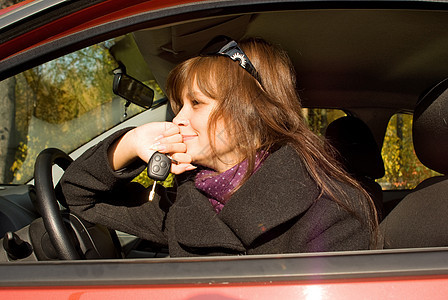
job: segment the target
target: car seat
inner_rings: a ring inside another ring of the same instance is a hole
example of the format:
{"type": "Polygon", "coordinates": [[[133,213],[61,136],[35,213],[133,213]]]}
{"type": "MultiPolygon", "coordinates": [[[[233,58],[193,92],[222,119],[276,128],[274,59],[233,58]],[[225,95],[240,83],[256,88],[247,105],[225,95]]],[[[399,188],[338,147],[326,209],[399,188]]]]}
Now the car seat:
{"type": "Polygon", "coordinates": [[[340,156],[340,160],[348,173],[358,180],[361,184],[371,196],[377,210],[379,222],[382,218],[383,212],[383,196],[381,186],[374,180],[384,176],[385,172],[384,164],[381,153],[372,133],[369,128],[361,119],[351,116],[344,116],[330,123],[326,130],[325,135],[329,142],[338,152],[340,156]]]}
{"type": "Polygon", "coordinates": [[[445,175],[432,177],[423,181],[395,207],[380,225],[384,243],[383,248],[406,248],[425,247],[448,246],[448,224],[447,220],[448,212],[448,173],[448,79],[446,79],[430,90],[418,103],[414,111],[413,122],[413,141],[416,155],[423,164],[429,168],[445,175]]]}

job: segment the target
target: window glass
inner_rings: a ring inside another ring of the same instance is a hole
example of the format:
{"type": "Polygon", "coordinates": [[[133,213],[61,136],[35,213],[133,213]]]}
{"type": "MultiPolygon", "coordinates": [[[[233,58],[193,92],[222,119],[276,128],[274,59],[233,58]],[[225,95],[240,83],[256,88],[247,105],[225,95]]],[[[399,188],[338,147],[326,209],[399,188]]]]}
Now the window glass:
{"type": "Polygon", "coordinates": [[[418,159],[414,150],[412,138],[412,115],[408,114],[395,114],[390,120],[385,135],[382,150],[382,155],[385,166],[385,176],[376,181],[382,186],[383,190],[392,190],[411,189],[416,187],[418,183],[429,177],[435,176],[440,174],[425,167],[418,159]]]}
{"type": "Polygon", "coordinates": [[[341,117],[346,116],[346,114],[344,111],[336,109],[330,109],[304,108],[303,113],[306,119],[311,130],[317,134],[321,136],[325,136],[325,131],[328,125],[333,121],[341,117]]]}
{"type": "MultiPolygon", "coordinates": [[[[0,159],[0,183],[25,183],[33,177],[35,159],[42,150],[49,147],[58,148],[68,153],[124,120],[124,108],[125,100],[113,94],[112,89],[113,75],[111,71],[119,66],[109,50],[115,43],[114,39],[79,50],[21,73],[0,83],[3,91],[1,96],[6,98],[9,105],[2,121],[2,128],[6,128],[3,133],[0,153],[4,153],[0,159]]],[[[136,105],[131,105],[126,112],[128,118],[144,110],[136,105]]],[[[162,98],[161,90],[156,86],[155,81],[145,82],[155,90],[155,100],[162,98]]]]}

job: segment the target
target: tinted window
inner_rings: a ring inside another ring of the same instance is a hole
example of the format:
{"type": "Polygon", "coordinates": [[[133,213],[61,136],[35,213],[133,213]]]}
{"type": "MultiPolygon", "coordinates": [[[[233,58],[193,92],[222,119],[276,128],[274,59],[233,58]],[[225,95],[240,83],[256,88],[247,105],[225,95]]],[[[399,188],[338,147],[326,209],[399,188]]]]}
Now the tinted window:
{"type": "Polygon", "coordinates": [[[306,119],[311,130],[321,136],[324,136],[327,126],[333,121],[341,117],[346,116],[345,112],[341,110],[335,109],[321,109],[313,108],[315,109],[308,108],[304,108],[303,113],[306,119]]]}
{"type": "Polygon", "coordinates": [[[382,155],[385,166],[385,176],[378,181],[384,190],[392,190],[411,189],[416,187],[416,185],[425,179],[440,174],[425,167],[418,159],[415,153],[412,140],[412,115],[408,114],[395,114],[390,120],[385,135],[382,150],[382,155]]]}

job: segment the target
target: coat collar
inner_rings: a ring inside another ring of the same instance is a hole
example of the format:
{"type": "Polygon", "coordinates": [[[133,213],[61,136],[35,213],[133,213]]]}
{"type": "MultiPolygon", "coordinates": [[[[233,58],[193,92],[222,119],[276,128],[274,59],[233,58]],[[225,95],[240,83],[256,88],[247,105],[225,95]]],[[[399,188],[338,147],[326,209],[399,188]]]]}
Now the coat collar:
{"type": "Polygon", "coordinates": [[[238,235],[244,245],[248,246],[252,244],[256,238],[276,227],[304,213],[314,202],[317,198],[319,193],[315,183],[311,178],[300,158],[294,149],[290,146],[284,146],[269,156],[262,166],[232,197],[220,214],[221,219],[238,235]]]}
{"type": "Polygon", "coordinates": [[[190,247],[222,247],[242,251],[249,248],[255,239],[274,228],[305,212],[314,202],[318,195],[318,191],[314,182],[310,177],[300,158],[292,147],[285,146],[270,155],[256,173],[235,193],[224,207],[220,214],[215,213],[206,196],[202,195],[194,186],[193,182],[187,182],[178,188],[178,196],[171,210],[173,214],[177,241],[190,247]]]}
{"type": "Polygon", "coordinates": [[[239,238],[233,232],[218,216],[211,205],[207,197],[199,192],[195,187],[193,181],[188,181],[181,185],[178,190],[178,195],[174,204],[170,210],[173,220],[176,239],[180,244],[191,248],[220,248],[231,249],[237,252],[243,252],[246,250],[239,238]]]}

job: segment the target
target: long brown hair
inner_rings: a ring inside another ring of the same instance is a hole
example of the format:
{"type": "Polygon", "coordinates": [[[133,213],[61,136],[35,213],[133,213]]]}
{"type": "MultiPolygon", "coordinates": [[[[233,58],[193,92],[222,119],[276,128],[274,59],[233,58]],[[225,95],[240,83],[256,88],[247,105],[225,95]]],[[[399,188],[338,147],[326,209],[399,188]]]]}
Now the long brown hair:
{"type": "Polygon", "coordinates": [[[375,207],[370,197],[357,181],[347,174],[335,158],[332,148],[325,141],[310,130],[302,114],[302,107],[296,88],[296,76],[291,62],[286,52],[261,39],[251,38],[239,43],[259,73],[262,84],[229,58],[221,56],[198,56],[181,63],[170,74],[167,84],[167,93],[174,111],[178,112],[183,103],[182,96],[185,92],[191,93],[195,83],[205,95],[217,101],[217,106],[209,119],[209,137],[211,138],[218,120],[223,120],[227,130],[227,136],[233,137],[230,142],[240,156],[247,159],[249,168],[241,184],[249,178],[255,166],[255,156],[262,150],[267,153],[287,144],[293,146],[303,161],[310,175],[315,181],[320,190],[320,196],[328,197],[354,215],[371,229],[372,237],[372,247],[376,246],[377,222],[375,207]],[[348,186],[360,190],[358,202],[351,201],[344,190],[348,186]],[[354,213],[361,210],[362,215],[354,213]]]}

